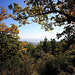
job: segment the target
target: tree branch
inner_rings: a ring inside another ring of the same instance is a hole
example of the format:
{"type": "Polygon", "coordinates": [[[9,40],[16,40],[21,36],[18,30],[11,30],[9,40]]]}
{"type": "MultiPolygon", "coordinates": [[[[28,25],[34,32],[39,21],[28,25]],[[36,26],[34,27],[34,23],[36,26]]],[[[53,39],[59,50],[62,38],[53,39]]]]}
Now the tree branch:
{"type": "Polygon", "coordinates": [[[75,22],[75,17],[71,16],[70,15],[58,10],[52,10],[54,11],[43,12],[39,14],[34,15],[25,17],[26,20],[28,17],[33,17],[39,15],[43,15],[51,13],[58,13],[63,15],[68,18],[66,20],[69,22],[67,23],[71,23],[71,21],[75,22]]]}

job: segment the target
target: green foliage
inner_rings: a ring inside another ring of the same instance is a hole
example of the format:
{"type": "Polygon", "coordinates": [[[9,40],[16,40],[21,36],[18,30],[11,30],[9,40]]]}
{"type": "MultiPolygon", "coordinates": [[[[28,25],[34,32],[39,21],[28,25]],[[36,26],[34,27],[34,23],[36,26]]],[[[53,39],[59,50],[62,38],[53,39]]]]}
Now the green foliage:
{"type": "Polygon", "coordinates": [[[27,46],[27,54],[33,56],[35,55],[35,46],[33,44],[29,43],[30,44],[27,44],[26,48],[27,46]]]}
{"type": "Polygon", "coordinates": [[[42,47],[45,52],[48,52],[49,46],[49,41],[48,43],[46,36],[45,39],[44,39],[42,47]]]}
{"type": "MultiPolygon", "coordinates": [[[[1,69],[1,73],[2,75],[9,74],[16,74],[29,75],[33,74],[31,75],[48,75],[52,74],[53,75],[70,74],[74,74],[75,61],[74,57],[75,59],[75,50],[74,45],[75,47],[74,42],[72,45],[71,43],[68,50],[64,50],[65,48],[64,47],[65,44],[67,47],[67,42],[65,42],[69,40],[68,39],[66,40],[61,40],[60,42],[56,42],[55,38],[54,40],[53,38],[50,42],[49,40],[48,42],[46,37],[45,39],[47,40],[42,41],[35,47],[33,47],[35,46],[31,44],[27,44],[27,46],[25,42],[21,42],[17,40],[19,39],[15,39],[15,38],[11,36],[9,37],[6,35],[6,37],[5,36],[5,35],[1,35],[3,36],[2,38],[6,38],[3,42],[2,40],[1,40],[3,44],[2,46],[1,44],[1,49],[4,46],[5,49],[3,54],[3,52],[1,54],[2,58],[2,62],[0,62],[1,63],[2,63],[1,69]],[[42,46],[44,45],[42,44],[47,44],[45,48],[45,46],[46,45],[42,46]],[[45,52],[45,50],[47,46],[47,50],[45,52]],[[25,52],[26,49],[24,48],[27,48],[27,51],[25,52]],[[12,46],[11,46],[8,45],[12,44],[12,46]],[[8,41],[6,42],[5,41],[6,40],[8,41]],[[11,39],[12,43],[10,41],[11,39]],[[7,42],[7,45],[6,47],[6,44],[7,42]],[[13,45],[13,50],[12,48],[13,45]],[[11,49],[9,48],[11,47],[11,49]],[[63,53],[63,49],[64,51],[63,53]],[[8,52],[9,50],[9,54],[8,52]],[[16,42],[18,43],[15,43],[16,42]],[[12,55],[13,54],[15,55],[12,55]],[[3,60],[4,59],[6,60],[3,60]]],[[[74,39],[73,37],[72,39],[74,39]]],[[[1,50],[3,51],[3,49],[1,50]]]]}
{"type": "MultiPolygon", "coordinates": [[[[2,63],[5,63],[14,56],[15,56],[18,51],[19,47],[18,49],[19,44],[18,37],[16,33],[13,35],[13,32],[7,31],[7,27],[5,27],[3,31],[3,28],[2,31],[0,33],[0,45],[1,55],[2,63]],[[10,34],[10,35],[9,36],[9,34],[10,34]]],[[[1,28],[3,25],[2,23],[1,28]]],[[[11,26],[10,29],[12,28],[11,26]]]]}

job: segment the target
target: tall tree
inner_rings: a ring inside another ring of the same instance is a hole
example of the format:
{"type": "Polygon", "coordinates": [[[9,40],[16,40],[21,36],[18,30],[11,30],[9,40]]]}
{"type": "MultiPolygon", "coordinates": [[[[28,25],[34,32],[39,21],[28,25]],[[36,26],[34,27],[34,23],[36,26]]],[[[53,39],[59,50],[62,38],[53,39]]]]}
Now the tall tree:
{"type": "Polygon", "coordinates": [[[51,39],[50,43],[51,41],[51,46],[52,54],[55,54],[56,46],[56,40],[55,39],[51,39]]]}

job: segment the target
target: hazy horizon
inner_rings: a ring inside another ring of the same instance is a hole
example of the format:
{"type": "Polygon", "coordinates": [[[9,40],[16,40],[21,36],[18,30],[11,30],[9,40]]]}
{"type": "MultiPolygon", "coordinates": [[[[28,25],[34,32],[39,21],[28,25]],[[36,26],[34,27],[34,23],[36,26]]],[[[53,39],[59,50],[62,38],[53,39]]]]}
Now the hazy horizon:
{"type": "MultiPolygon", "coordinates": [[[[43,41],[45,37],[44,38],[21,38],[18,40],[22,41],[31,42],[38,42],[43,41]]],[[[48,40],[49,41],[52,39],[56,39],[54,40],[59,41],[65,37],[59,38],[61,39],[53,38],[48,38],[46,37],[48,40]]]]}

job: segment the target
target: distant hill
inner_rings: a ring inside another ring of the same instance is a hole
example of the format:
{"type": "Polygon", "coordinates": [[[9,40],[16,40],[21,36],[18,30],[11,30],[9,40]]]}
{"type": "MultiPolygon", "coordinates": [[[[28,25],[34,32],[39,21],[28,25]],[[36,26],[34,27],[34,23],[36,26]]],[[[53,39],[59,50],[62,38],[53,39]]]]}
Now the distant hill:
{"type": "Polygon", "coordinates": [[[37,43],[44,40],[45,39],[18,39],[21,41],[33,42],[36,43],[37,41],[37,43]]]}
{"type": "Polygon", "coordinates": [[[39,44],[38,42],[26,42],[29,44],[30,43],[34,45],[35,46],[39,44]]]}

